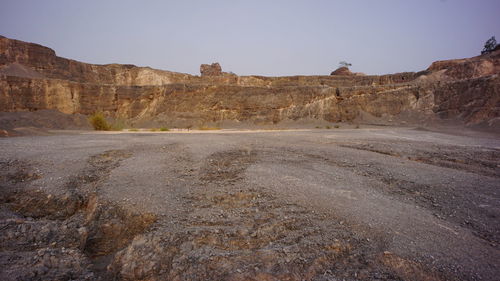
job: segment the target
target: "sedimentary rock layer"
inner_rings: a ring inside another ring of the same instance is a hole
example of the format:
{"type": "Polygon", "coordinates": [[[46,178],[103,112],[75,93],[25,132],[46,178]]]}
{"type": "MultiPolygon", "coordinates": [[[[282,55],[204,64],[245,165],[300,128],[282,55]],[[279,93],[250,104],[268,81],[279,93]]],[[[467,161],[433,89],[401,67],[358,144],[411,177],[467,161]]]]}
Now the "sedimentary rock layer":
{"type": "Polygon", "coordinates": [[[469,124],[488,122],[500,116],[499,85],[499,51],[484,56],[460,60],[436,62],[426,71],[416,73],[412,72],[378,76],[300,76],[276,77],[223,75],[219,76],[198,76],[129,65],[110,64],[106,65],[94,65],[58,57],[53,50],[43,46],[2,37],[0,41],[0,111],[31,111],[43,109],[55,109],[68,114],[90,114],[96,111],[102,111],[109,116],[137,121],[159,120],[173,124],[231,121],[265,124],[279,123],[284,120],[296,120],[307,118],[336,122],[354,120],[364,112],[374,117],[387,116],[397,116],[407,112],[421,116],[437,116],[441,118],[458,118],[469,124]]]}

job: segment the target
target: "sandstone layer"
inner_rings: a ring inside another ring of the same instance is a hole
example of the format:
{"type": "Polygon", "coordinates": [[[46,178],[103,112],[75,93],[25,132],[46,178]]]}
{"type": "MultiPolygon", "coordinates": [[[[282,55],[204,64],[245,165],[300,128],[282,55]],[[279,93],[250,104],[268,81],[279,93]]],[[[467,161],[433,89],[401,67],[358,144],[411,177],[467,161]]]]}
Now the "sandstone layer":
{"type": "Polygon", "coordinates": [[[361,76],[343,75],[270,77],[256,76],[238,76],[230,74],[197,76],[130,65],[111,64],[105,65],[88,64],[59,57],[52,49],[36,44],[0,37],[0,112],[33,111],[45,109],[57,110],[66,114],[90,114],[100,110],[110,117],[127,119],[131,124],[152,121],[169,126],[180,126],[230,122],[245,124],[276,124],[283,121],[316,120],[331,122],[373,122],[361,117],[384,118],[419,123],[440,119],[457,120],[467,125],[497,126],[500,114],[499,64],[500,51],[468,59],[435,62],[427,70],[417,73],[411,72],[377,76],[361,76]]]}

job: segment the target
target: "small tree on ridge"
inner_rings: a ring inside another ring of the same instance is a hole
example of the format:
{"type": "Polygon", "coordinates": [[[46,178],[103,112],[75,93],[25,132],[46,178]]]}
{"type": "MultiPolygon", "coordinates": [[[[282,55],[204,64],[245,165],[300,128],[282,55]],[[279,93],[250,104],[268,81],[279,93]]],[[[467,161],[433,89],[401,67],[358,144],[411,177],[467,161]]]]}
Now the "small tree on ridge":
{"type": "Polygon", "coordinates": [[[345,61],[341,61],[340,63],[339,61],[339,66],[342,67],[348,67],[352,66],[352,64],[345,61]]]}
{"type": "Polygon", "coordinates": [[[491,53],[497,46],[497,42],[494,35],[488,40],[487,40],[484,46],[484,48],[481,53],[482,55],[485,54],[491,53]]]}

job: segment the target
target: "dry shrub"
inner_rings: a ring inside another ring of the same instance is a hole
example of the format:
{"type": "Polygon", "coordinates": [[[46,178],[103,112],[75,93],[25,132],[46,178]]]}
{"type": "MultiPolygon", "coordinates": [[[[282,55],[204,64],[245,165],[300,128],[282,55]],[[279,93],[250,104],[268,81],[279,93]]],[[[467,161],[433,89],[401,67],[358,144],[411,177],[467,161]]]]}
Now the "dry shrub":
{"type": "Polygon", "coordinates": [[[111,130],[111,126],[107,121],[104,116],[103,113],[99,112],[95,112],[95,113],[90,116],[89,116],[88,120],[95,130],[103,131],[107,131],[111,130]]]}

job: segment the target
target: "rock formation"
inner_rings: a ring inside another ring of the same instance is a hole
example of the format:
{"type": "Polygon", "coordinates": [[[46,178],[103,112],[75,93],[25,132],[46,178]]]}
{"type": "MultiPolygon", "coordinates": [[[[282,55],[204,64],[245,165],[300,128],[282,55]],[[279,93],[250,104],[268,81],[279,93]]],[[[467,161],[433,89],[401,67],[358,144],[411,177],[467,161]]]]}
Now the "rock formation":
{"type": "Polygon", "coordinates": [[[415,73],[411,72],[377,76],[344,75],[271,77],[223,75],[219,64],[202,65],[200,76],[119,64],[100,65],[88,64],[58,57],[53,50],[39,45],[0,37],[0,112],[31,111],[50,109],[69,114],[90,114],[96,111],[103,111],[107,116],[126,119],[133,123],[137,123],[154,120],[172,127],[224,121],[254,124],[271,124],[289,120],[314,119],[334,122],[355,120],[362,116],[389,117],[395,120],[402,120],[403,116],[414,116],[413,122],[418,123],[425,119],[442,118],[457,120],[469,125],[481,124],[488,125],[496,124],[500,114],[499,63],[500,51],[468,59],[435,62],[425,71],[415,73]]]}
{"type": "Polygon", "coordinates": [[[331,73],[330,75],[344,75],[348,76],[353,75],[355,74],[351,72],[348,67],[342,66],[344,67],[339,67],[339,68],[332,72],[331,73]]]}
{"type": "Polygon", "coordinates": [[[200,70],[201,76],[222,76],[222,69],[219,63],[213,63],[209,65],[207,64],[203,64],[200,66],[200,70]]]}

